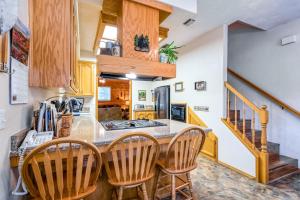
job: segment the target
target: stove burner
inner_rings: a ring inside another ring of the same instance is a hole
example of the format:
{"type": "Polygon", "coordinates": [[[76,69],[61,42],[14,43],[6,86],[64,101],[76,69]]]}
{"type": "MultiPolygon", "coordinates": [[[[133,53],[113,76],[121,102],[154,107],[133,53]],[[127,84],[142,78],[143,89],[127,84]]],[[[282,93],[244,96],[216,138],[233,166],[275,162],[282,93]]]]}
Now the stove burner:
{"type": "Polygon", "coordinates": [[[106,130],[108,131],[115,130],[131,129],[138,128],[154,127],[161,126],[166,126],[166,124],[160,122],[149,120],[115,120],[113,121],[102,121],[100,122],[105,129],[106,130]]]}

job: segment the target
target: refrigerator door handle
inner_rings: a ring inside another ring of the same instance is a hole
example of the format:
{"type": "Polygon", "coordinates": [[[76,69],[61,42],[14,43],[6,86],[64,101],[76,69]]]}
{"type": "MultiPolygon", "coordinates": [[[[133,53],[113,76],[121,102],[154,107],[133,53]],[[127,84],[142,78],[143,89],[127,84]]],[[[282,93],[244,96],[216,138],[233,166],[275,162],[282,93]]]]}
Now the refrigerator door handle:
{"type": "Polygon", "coordinates": [[[158,93],[157,100],[157,109],[158,117],[160,120],[160,93],[158,93]]]}

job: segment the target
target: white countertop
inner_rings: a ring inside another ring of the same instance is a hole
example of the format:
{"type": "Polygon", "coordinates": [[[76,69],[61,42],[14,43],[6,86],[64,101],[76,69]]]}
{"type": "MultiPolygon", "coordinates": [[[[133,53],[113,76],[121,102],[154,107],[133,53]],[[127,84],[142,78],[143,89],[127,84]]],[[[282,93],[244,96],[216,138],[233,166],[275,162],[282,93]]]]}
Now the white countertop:
{"type": "MultiPolygon", "coordinates": [[[[76,139],[81,139],[94,144],[98,146],[105,145],[110,143],[117,138],[126,133],[133,132],[144,132],[149,134],[155,137],[155,138],[174,137],[177,133],[186,128],[195,126],[193,125],[176,121],[167,119],[163,119],[155,120],[163,123],[168,125],[167,126],[151,127],[144,128],[128,129],[120,130],[106,131],[102,125],[92,116],[79,116],[75,117],[73,123],[71,135],[68,137],[76,139]]],[[[208,128],[201,127],[206,133],[212,130],[208,128]]]]}

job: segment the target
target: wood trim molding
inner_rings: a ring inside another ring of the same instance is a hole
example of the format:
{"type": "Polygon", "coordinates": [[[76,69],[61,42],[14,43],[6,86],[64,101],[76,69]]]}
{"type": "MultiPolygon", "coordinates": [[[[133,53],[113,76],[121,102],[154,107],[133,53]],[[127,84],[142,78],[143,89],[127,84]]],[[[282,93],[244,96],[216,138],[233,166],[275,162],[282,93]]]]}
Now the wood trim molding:
{"type": "Polygon", "coordinates": [[[291,106],[287,104],[281,100],[275,97],[266,91],[256,85],[250,81],[243,77],[239,74],[233,70],[229,68],[228,67],[228,72],[232,75],[239,79],[240,80],[245,83],[252,88],[260,93],[264,96],[272,101],[279,106],[288,111],[296,116],[300,118],[300,112],[291,106]]]}
{"type": "Polygon", "coordinates": [[[229,90],[246,104],[253,110],[254,110],[259,113],[260,112],[260,108],[259,108],[253,103],[248,99],[245,97],[240,93],[232,86],[227,82],[225,82],[225,87],[229,90]]]}
{"type": "Polygon", "coordinates": [[[252,143],[248,140],[243,138],[241,133],[237,130],[234,129],[234,125],[233,124],[231,125],[228,123],[226,119],[220,119],[240,141],[254,156],[256,161],[256,175],[255,179],[259,182],[265,184],[267,184],[269,179],[268,175],[269,169],[268,171],[269,165],[268,161],[269,157],[269,156],[267,152],[260,152],[255,146],[254,149],[252,143]]]}
{"type": "MultiPolygon", "coordinates": [[[[209,132],[206,137],[206,139],[203,147],[201,151],[201,154],[210,159],[217,162],[218,160],[218,139],[216,135],[212,132],[209,132]]],[[[208,127],[204,121],[197,115],[193,111],[189,106],[188,108],[187,117],[188,123],[204,127],[208,127]]]]}
{"type": "Polygon", "coordinates": [[[250,179],[256,180],[256,177],[253,176],[249,174],[234,167],[221,161],[218,161],[218,163],[224,167],[225,167],[240,174],[249,178],[250,179]]]}
{"type": "Polygon", "coordinates": [[[260,151],[259,151],[255,148],[252,147],[252,143],[246,139],[243,139],[243,138],[240,132],[235,130],[234,128],[235,127],[228,124],[226,119],[221,119],[221,120],[231,131],[240,141],[256,158],[259,158],[260,151]]]}
{"type": "Polygon", "coordinates": [[[98,74],[102,73],[125,74],[134,72],[138,75],[146,76],[159,77],[173,78],[176,77],[176,65],[174,64],[170,64],[162,63],[154,61],[148,61],[139,59],[119,57],[109,56],[103,55],[99,55],[98,54],[97,59],[98,74]]]}
{"type": "Polygon", "coordinates": [[[159,10],[159,23],[162,23],[173,11],[173,7],[164,3],[154,0],[129,0],[131,1],[142,4],[146,6],[154,8],[159,10]]]}

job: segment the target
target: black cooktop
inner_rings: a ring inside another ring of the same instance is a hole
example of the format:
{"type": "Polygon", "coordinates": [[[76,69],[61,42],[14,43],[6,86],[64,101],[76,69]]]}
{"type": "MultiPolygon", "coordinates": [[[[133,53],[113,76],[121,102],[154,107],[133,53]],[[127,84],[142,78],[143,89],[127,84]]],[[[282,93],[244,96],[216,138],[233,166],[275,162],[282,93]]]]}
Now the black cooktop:
{"type": "Polygon", "coordinates": [[[112,121],[102,121],[100,122],[105,129],[105,130],[109,131],[114,130],[131,129],[140,128],[153,127],[162,126],[166,126],[168,125],[160,122],[149,120],[114,120],[112,121]]]}

